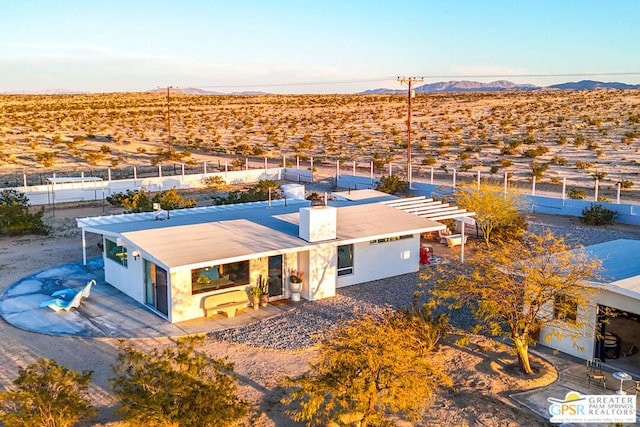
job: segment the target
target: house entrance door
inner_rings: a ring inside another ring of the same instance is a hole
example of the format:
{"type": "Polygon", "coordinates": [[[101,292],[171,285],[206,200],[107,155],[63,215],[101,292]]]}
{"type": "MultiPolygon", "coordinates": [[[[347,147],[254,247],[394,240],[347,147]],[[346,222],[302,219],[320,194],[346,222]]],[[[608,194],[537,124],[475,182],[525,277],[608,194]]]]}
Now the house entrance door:
{"type": "Polygon", "coordinates": [[[167,271],[145,259],[145,302],[167,317],[168,315],[168,292],[167,271]]]}
{"type": "Polygon", "coordinates": [[[283,288],[282,255],[277,255],[275,256],[270,256],[268,259],[268,279],[269,297],[279,297],[283,296],[283,288]]]}

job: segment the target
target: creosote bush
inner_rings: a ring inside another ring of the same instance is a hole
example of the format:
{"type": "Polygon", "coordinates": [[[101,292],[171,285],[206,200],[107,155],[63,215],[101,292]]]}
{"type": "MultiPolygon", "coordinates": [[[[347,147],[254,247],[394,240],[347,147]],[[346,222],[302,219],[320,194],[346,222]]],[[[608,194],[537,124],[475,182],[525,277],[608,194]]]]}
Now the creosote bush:
{"type": "Polygon", "coordinates": [[[610,225],[614,223],[617,217],[617,213],[611,210],[607,209],[603,206],[599,204],[590,204],[592,205],[588,208],[583,209],[582,214],[582,220],[585,224],[598,226],[603,225],[610,225]]]}
{"type": "Polygon", "coordinates": [[[407,189],[407,182],[401,179],[398,175],[393,174],[389,176],[385,176],[381,177],[376,188],[376,190],[390,194],[394,194],[399,193],[407,189]]]}
{"type": "Polygon", "coordinates": [[[70,371],[65,366],[60,366],[53,360],[40,359],[39,361],[25,368],[20,368],[18,378],[13,381],[15,389],[0,394],[0,419],[7,427],[69,427],[75,425],[80,419],[90,417],[98,413],[89,405],[88,388],[91,381],[92,371],[85,371],[81,373],[70,371]]]}
{"type": "Polygon", "coordinates": [[[32,234],[47,235],[50,231],[50,227],[43,223],[44,208],[34,213],[29,213],[29,208],[28,199],[24,193],[11,189],[5,189],[0,192],[0,235],[11,235],[32,234]]]}

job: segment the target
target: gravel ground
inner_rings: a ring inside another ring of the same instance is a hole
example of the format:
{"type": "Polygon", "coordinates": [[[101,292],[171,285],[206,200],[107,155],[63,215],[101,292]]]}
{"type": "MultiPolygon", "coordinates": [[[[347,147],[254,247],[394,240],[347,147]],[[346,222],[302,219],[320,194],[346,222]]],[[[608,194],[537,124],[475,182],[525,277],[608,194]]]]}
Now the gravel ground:
{"type": "MultiPolygon", "coordinates": [[[[245,344],[250,346],[283,350],[298,350],[312,346],[325,336],[328,331],[339,322],[355,318],[364,314],[378,315],[388,308],[397,309],[411,304],[417,283],[421,282],[418,272],[338,289],[337,297],[313,302],[302,302],[292,310],[275,317],[238,328],[209,334],[210,338],[245,344]]],[[[528,230],[537,234],[544,229],[549,229],[557,236],[563,236],[569,244],[586,246],[618,239],[631,239],[640,240],[640,231],[590,227],[563,223],[548,223],[536,218],[529,220],[528,230]]],[[[449,313],[451,324],[456,328],[467,329],[476,322],[469,310],[457,310],[449,313]]],[[[435,258],[436,263],[442,259],[435,258]]]]}

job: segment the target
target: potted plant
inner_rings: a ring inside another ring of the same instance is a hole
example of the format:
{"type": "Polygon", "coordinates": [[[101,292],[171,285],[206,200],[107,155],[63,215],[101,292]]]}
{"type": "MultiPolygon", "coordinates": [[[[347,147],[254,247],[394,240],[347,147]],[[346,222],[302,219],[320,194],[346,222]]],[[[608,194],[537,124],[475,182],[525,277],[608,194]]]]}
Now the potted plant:
{"type": "Polygon", "coordinates": [[[289,288],[291,292],[291,301],[300,301],[300,293],[302,289],[303,283],[304,272],[292,269],[289,275],[289,288]]]}
{"type": "Polygon", "coordinates": [[[262,293],[262,288],[259,286],[250,286],[249,291],[252,301],[252,305],[255,311],[259,308],[260,300],[262,293]]]}
{"type": "Polygon", "coordinates": [[[268,305],[269,297],[269,290],[268,277],[265,279],[261,279],[260,287],[261,289],[260,299],[260,303],[259,303],[261,307],[265,307],[268,305]]]}

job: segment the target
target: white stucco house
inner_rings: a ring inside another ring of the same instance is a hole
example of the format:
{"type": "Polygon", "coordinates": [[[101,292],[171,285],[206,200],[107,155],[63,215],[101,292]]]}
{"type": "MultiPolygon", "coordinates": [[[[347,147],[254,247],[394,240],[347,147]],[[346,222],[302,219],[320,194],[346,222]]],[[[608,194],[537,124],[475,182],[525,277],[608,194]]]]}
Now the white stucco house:
{"type": "Polygon", "coordinates": [[[307,200],[292,200],[205,207],[166,212],[117,215],[77,219],[78,225],[82,229],[84,246],[86,232],[103,235],[105,281],[172,323],[206,316],[202,301],[209,295],[240,289],[245,290],[261,281],[267,281],[270,299],[289,298],[288,276],[291,270],[303,271],[304,285],[300,296],[308,301],[334,296],[337,288],[417,271],[419,267],[420,234],[445,229],[443,224],[379,202],[390,197],[376,192],[377,198],[361,198],[357,201],[343,199],[326,206],[312,206],[307,200]]]}
{"type": "Polygon", "coordinates": [[[549,337],[554,329],[548,326],[542,326],[540,333],[540,342],[557,350],[585,359],[596,357],[606,360],[616,359],[622,363],[627,355],[628,365],[636,365],[636,372],[640,372],[640,355],[632,355],[634,345],[636,353],[640,342],[640,240],[630,240],[622,239],[590,246],[584,248],[587,254],[602,261],[602,280],[589,284],[597,289],[586,308],[577,310],[564,321],[571,322],[571,316],[586,326],[580,331],[581,337],[574,342],[568,338],[560,339],[549,337]],[[609,311],[615,312],[617,316],[609,318],[604,314],[609,311]],[[629,354],[625,355],[626,350],[629,354]]]}

